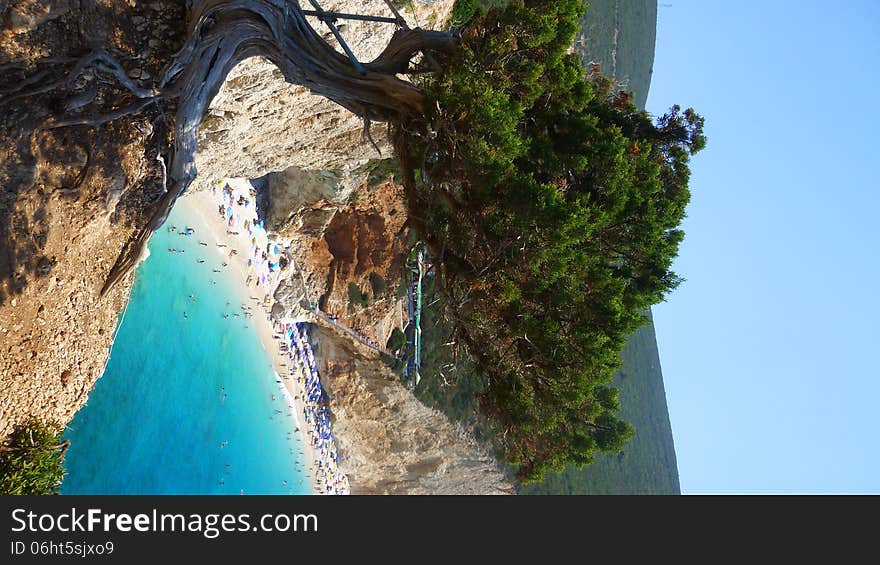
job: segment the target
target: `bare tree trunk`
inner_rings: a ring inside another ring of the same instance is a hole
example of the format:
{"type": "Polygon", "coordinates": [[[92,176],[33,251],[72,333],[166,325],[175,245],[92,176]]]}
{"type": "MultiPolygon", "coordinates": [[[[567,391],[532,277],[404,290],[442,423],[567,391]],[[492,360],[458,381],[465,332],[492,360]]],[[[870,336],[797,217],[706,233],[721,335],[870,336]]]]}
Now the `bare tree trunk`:
{"type": "Polygon", "coordinates": [[[364,65],[365,73],[358,72],[347,57],[333,49],[308,23],[297,1],[273,0],[189,0],[185,43],[172,59],[153,91],[137,88],[122,68],[108,53],[98,50],[79,60],[64,79],[44,84],[36,79],[20,92],[10,92],[0,99],[0,108],[13,100],[57,89],[70,88],[79,75],[90,68],[97,68],[116,77],[138,100],[132,104],[108,114],[83,118],[61,119],[43,128],[55,128],[73,125],[98,125],[122,116],[140,112],[158,101],[177,101],[172,134],[172,146],[163,151],[168,157],[168,190],[159,200],[147,223],[121,251],[101,290],[102,296],[136,266],[152,233],[165,222],[177,198],[184,193],[196,176],[194,160],[199,124],[230,71],[243,59],[261,55],[276,65],[288,82],[304,86],[362,117],[368,132],[370,121],[389,122],[400,126],[423,122],[422,94],[414,84],[395,76],[408,70],[412,58],[420,52],[427,54],[449,52],[454,48],[454,34],[434,31],[400,29],[395,33],[386,49],[373,61],[364,65]]]}
{"type": "Polygon", "coordinates": [[[30,447],[21,448],[19,447],[13,447],[6,445],[0,445],[0,452],[26,452],[28,453],[47,449],[52,450],[60,449],[61,451],[59,455],[60,459],[64,457],[71,444],[70,440],[65,440],[58,444],[46,446],[47,445],[34,445],[30,447]]]}
{"type": "Polygon", "coordinates": [[[422,95],[414,85],[394,75],[407,69],[413,56],[421,50],[448,50],[452,48],[452,37],[448,34],[418,30],[398,30],[384,52],[373,62],[365,65],[367,72],[362,75],[355,70],[350,60],[330,47],[306,20],[297,2],[278,0],[203,0],[194,2],[190,10],[187,42],[167,70],[159,86],[162,93],[180,97],[176,119],[173,151],[168,172],[173,186],[161,200],[151,219],[127,250],[123,251],[108,276],[102,291],[102,295],[135,266],[151,234],[163,224],[177,198],[185,191],[196,175],[194,162],[198,125],[229,72],[241,61],[252,56],[264,56],[278,67],[288,82],[303,85],[363,117],[367,124],[371,121],[407,123],[422,116],[422,95]]]}

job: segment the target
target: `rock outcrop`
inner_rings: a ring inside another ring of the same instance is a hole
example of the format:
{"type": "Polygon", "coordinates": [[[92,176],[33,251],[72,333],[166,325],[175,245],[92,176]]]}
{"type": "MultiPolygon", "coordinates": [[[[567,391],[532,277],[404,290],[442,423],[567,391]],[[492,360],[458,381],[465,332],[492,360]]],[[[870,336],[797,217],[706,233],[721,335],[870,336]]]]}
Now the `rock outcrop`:
{"type": "Polygon", "coordinates": [[[466,431],[449,421],[445,415],[418,402],[395,374],[369,351],[330,330],[321,328],[313,334],[313,346],[324,386],[330,396],[333,409],[332,425],[340,455],[340,468],[349,478],[352,494],[515,494],[512,485],[505,480],[493,457],[474,442],[466,431]]]}
{"type": "MultiPolygon", "coordinates": [[[[289,276],[282,281],[275,295],[277,301],[273,313],[277,319],[312,319],[301,305],[303,300],[318,304],[321,310],[375,342],[384,344],[395,327],[402,328],[406,324],[403,281],[407,247],[407,233],[404,229],[406,215],[401,186],[387,181],[372,185],[366,180],[356,187],[352,201],[344,205],[332,205],[323,200],[303,206],[293,215],[287,227],[276,233],[288,244],[304,280],[296,275],[289,276]],[[319,213],[328,217],[321,229],[315,229],[310,222],[319,213]],[[353,288],[365,298],[361,301],[353,301],[351,295],[353,288]]],[[[274,207],[270,199],[270,211],[274,207]]]]}

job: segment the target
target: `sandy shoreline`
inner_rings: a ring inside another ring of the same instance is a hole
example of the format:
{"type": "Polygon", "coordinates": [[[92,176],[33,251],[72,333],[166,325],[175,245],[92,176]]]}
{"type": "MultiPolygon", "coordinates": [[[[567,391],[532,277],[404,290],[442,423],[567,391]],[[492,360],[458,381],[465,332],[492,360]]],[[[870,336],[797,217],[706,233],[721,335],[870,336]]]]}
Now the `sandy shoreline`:
{"type": "Polygon", "coordinates": [[[207,191],[185,194],[175,205],[200,228],[192,236],[208,244],[208,251],[222,256],[227,264],[223,271],[233,271],[232,279],[240,294],[241,303],[251,305],[254,315],[249,318],[279,380],[287,392],[286,396],[293,401],[296,426],[299,431],[313,493],[320,493],[316,465],[317,457],[303,417],[303,400],[306,394],[302,387],[290,374],[291,360],[280,349],[280,335],[273,326],[270,315],[272,305],[271,296],[274,292],[274,285],[271,289],[261,286],[247,286],[248,273],[245,259],[249,254],[249,247],[245,238],[228,233],[226,225],[219,216],[217,198],[207,191]],[[229,256],[232,249],[237,251],[236,255],[229,256]],[[217,247],[217,242],[228,247],[217,247]]]}

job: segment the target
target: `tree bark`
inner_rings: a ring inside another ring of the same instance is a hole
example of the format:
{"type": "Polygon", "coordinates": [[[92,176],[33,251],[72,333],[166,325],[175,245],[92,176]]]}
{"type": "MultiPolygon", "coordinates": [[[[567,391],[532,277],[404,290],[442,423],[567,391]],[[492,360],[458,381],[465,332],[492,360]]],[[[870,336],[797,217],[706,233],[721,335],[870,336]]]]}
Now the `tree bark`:
{"type": "Polygon", "coordinates": [[[367,131],[371,121],[387,122],[404,127],[424,120],[423,95],[415,85],[395,75],[407,72],[415,54],[448,53],[454,49],[455,34],[418,29],[398,29],[386,49],[373,61],[363,65],[365,73],[358,72],[348,58],[331,47],[309,24],[297,1],[277,0],[188,0],[187,5],[186,41],[166,67],[154,90],[140,89],[127,77],[123,68],[105,51],[97,50],[80,59],[63,79],[44,83],[36,75],[0,99],[0,107],[14,100],[70,87],[84,71],[94,67],[112,75],[139,100],[112,113],[84,118],[63,117],[43,129],[79,125],[96,126],[116,118],[137,113],[160,101],[176,101],[171,145],[161,152],[168,156],[168,191],[159,199],[147,222],[122,249],[101,290],[102,296],[137,265],[153,232],[165,222],[177,198],[184,193],[196,176],[195,154],[199,124],[230,71],[242,60],[261,55],[276,65],[289,83],[305,86],[362,117],[367,131]]]}
{"type": "Polygon", "coordinates": [[[160,84],[160,96],[179,98],[169,175],[172,186],[161,200],[148,223],[120,255],[110,272],[101,291],[102,296],[136,265],[145,248],[151,234],[165,222],[176,199],[185,191],[196,175],[194,162],[198,125],[231,69],[244,59],[254,56],[266,57],[279,68],[288,82],[305,86],[362,117],[367,125],[372,121],[390,122],[401,126],[423,118],[422,94],[415,85],[396,76],[408,69],[411,60],[417,53],[448,52],[454,50],[455,36],[450,33],[422,30],[397,30],[385,50],[373,61],[364,65],[365,75],[357,72],[349,59],[332,48],[308,23],[297,2],[277,0],[195,0],[190,9],[186,43],[168,67],[160,84]]]}

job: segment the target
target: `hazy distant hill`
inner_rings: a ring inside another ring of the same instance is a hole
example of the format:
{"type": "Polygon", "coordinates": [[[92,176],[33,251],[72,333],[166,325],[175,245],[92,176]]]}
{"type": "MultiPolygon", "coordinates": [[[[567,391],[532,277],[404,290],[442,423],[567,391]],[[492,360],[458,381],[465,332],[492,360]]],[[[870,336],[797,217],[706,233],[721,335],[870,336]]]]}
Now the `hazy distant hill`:
{"type": "Polygon", "coordinates": [[[615,78],[626,86],[627,90],[634,91],[636,105],[644,109],[651,80],[656,36],[657,0],[588,0],[589,7],[582,21],[582,27],[575,40],[575,47],[583,56],[585,62],[595,61],[601,63],[604,74],[615,78]]]}
{"type": "MultiPolygon", "coordinates": [[[[544,482],[520,489],[522,494],[679,494],[680,488],[675,452],[654,328],[652,322],[634,334],[622,353],[623,367],[614,381],[621,390],[622,417],[636,428],[636,435],[627,446],[623,456],[599,456],[594,464],[581,470],[570,468],[562,473],[548,475],[544,482]]],[[[592,0],[583,21],[583,27],[574,44],[586,62],[600,62],[604,73],[610,75],[614,70],[617,80],[627,80],[627,89],[635,92],[635,103],[644,108],[650,84],[656,34],[657,2],[649,0],[592,0]],[[616,29],[617,33],[616,52],[614,40],[616,29]]]]}

